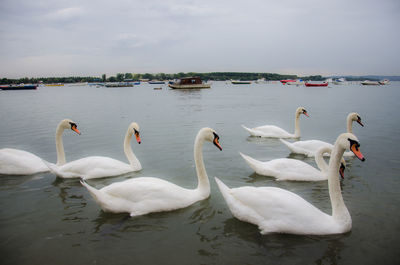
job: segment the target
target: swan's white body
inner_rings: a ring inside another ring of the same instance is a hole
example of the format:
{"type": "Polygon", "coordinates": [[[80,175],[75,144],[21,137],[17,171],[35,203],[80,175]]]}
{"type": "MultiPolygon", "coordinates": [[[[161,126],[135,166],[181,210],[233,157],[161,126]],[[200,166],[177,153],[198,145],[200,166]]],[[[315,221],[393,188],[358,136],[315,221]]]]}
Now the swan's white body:
{"type": "MultiPolygon", "coordinates": [[[[333,148],[333,145],[327,142],[316,140],[297,141],[292,143],[282,139],[279,140],[286,145],[291,151],[293,153],[301,154],[305,155],[309,157],[314,157],[318,149],[324,147],[329,148],[333,148]]],[[[364,126],[362,125],[360,116],[356,113],[350,113],[347,117],[347,132],[351,133],[353,132],[352,127],[352,122],[357,121],[360,125],[364,126]]],[[[347,151],[348,152],[344,152],[344,156],[347,157],[351,157],[355,155],[351,152],[347,151]]]]}
{"type": "Polygon", "coordinates": [[[13,175],[29,175],[42,172],[45,172],[49,170],[46,165],[42,161],[42,159],[35,155],[26,151],[15,149],[9,148],[5,148],[0,150],[0,174],[13,175]]]}
{"type": "MultiPolygon", "coordinates": [[[[327,180],[328,172],[328,166],[323,158],[323,153],[331,153],[332,148],[320,148],[316,154],[315,159],[318,169],[302,161],[295,159],[285,158],[281,158],[272,160],[265,162],[259,161],[241,153],[240,154],[246,162],[257,174],[266,176],[270,176],[275,178],[279,181],[289,180],[292,181],[320,181],[327,180]]],[[[344,161],[342,158],[342,164],[344,161]]]]}
{"type": "Polygon", "coordinates": [[[326,214],[299,196],[289,191],[283,189],[272,187],[249,187],[229,188],[217,178],[216,179],[219,188],[230,210],[234,216],[240,220],[254,224],[258,226],[262,234],[273,233],[305,234],[310,235],[323,235],[344,233],[350,231],[352,226],[351,217],[345,205],[342,197],[339,179],[337,175],[340,165],[340,161],[344,151],[349,145],[349,140],[351,145],[351,149],[355,148],[358,157],[363,160],[362,154],[358,150],[358,144],[357,139],[353,134],[345,133],[338,137],[331,155],[328,172],[328,180],[329,192],[332,208],[332,215],[326,214]],[[353,144],[349,139],[353,140],[353,144]]]}
{"type": "MultiPolygon", "coordinates": [[[[87,157],[70,162],[60,166],[55,165],[50,163],[46,163],[50,170],[59,177],[64,178],[76,178],[80,177],[86,179],[100,178],[120,175],[134,171],[138,171],[142,169],[141,164],[132,151],[130,143],[133,134],[139,131],[139,126],[135,123],[131,123],[127,130],[124,142],[124,152],[130,164],[127,164],[112,158],[100,156],[95,156],[87,157]]],[[[138,142],[140,143],[140,139],[137,133],[138,142]]]]}
{"type": "MultiPolygon", "coordinates": [[[[46,165],[41,158],[29,152],[17,149],[9,148],[0,149],[0,174],[13,175],[29,175],[49,171],[49,169],[46,165]]],[[[62,134],[65,129],[70,129],[74,130],[78,133],[81,133],[76,129],[76,125],[72,120],[66,119],[60,122],[57,127],[56,134],[57,162],[59,164],[65,163],[65,156],[62,139],[62,134]],[[75,125],[74,129],[72,125],[75,125]]]]}
{"type": "Polygon", "coordinates": [[[215,132],[209,128],[202,128],[199,132],[195,140],[194,155],[198,180],[198,185],[196,189],[186,189],[162,179],[150,177],[143,177],[131,179],[122,182],[114,183],[99,190],[92,187],[85,182],[81,181],[82,185],[86,187],[94,199],[104,211],[116,213],[126,212],[133,216],[137,216],[147,214],[153,212],[169,211],[186,207],[198,201],[208,198],[210,194],[210,186],[208,177],[205,168],[202,153],[202,147],[205,140],[214,142],[220,148],[218,142],[218,138],[213,140],[212,138],[215,132]]]}
{"type": "Polygon", "coordinates": [[[251,136],[265,137],[272,138],[300,138],[301,134],[299,123],[299,119],[301,114],[305,114],[307,117],[308,115],[306,111],[303,107],[299,107],[296,111],[295,116],[295,130],[294,134],[290,133],[283,129],[279,127],[272,125],[268,125],[252,128],[250,129],[243,125],[241,126],[249,132],[251,136]]]}

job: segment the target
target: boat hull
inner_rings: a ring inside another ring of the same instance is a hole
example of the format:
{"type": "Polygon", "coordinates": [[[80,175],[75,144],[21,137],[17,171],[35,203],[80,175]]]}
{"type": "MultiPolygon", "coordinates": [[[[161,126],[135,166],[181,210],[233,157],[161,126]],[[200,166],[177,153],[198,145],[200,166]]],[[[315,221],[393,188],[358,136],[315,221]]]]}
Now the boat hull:
{"type": "Polygon", "coordinates": [[[305,83],[305,86],[310,87],[324,87],[328,86],[328,83],[317,83],[319,84],[313,83],[305,83]]]}
{"type": "Polygon", "coordinates": [[[37,85],[7,85],[3,86],[0,86],[0,90],[35,90],[37,89],[37,85]]]}
{"type": "Polygon", "coordinates": [[[236,81],[232,80],[231,83],[234,84],[251,84],[251,81],[236,81]]]}
{"type": "Polygon", "coordinates": [[[360,83],[363,85],[382,85],[377,81],[364,81],[360,83]]]}
{"type": "Polygon", "coordinates": [[[173,84],[169,84],[168,86],[173,89],[200,89],[209,88],[212,86],[209,84],[197,84],[185,85],[173,84]]]}

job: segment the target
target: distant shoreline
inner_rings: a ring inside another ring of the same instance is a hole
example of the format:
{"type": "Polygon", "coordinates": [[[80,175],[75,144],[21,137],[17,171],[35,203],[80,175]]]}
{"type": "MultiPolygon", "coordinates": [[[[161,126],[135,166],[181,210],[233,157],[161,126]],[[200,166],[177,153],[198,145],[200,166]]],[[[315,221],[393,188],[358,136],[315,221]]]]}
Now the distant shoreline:
{"type": "Polygon", "coordinates": [[[400,76],[369,75],[357,76],[348,75],[332,76],[328,76],[314,75],[306,76],[288,75],[273,73],[240,72],[219,72],[201,73],[191,72],[185,73],[182,72],[171,74],[159,73],[155,74],[145,73],[119,73],[114,76],[110,76],[108,77],[104,74],[98,77],[87,76],[85,77],[74,76],[66,77],[51,77],[29,78],[28,77],[12,79],[6,78],[0,78],[0,84],[18,84],[22,83],[29,84],[35,84],[40,82],[47,83],[68,83],[91,82],[120,82],[126,79],[137,80],[141,79],[158,80],[172,80],[185,77],[198,76],[203,80],[217,81],[236,80],[246,80],[253,81],[261,79],[268,81],[276,81],[284,79],[299,79],[317,81],[321,81],[330,78],[344,78],[349,81],[362,81],[367,80],[376,81],[386,79],[393,81],[400,81],[400,76]]]}

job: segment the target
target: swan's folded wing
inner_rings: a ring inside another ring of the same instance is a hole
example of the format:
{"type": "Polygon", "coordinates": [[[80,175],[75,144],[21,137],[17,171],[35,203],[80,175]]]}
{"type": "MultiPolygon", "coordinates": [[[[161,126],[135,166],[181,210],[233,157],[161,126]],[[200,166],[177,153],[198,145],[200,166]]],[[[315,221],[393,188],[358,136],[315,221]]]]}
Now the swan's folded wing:
{"type": "Polygon", "coordinates": [[[242,187],[231,190],[231,195],[237,200],[241,214],[241,220],[247,221],[258,225],[262,231],[267,232],[297,233],[310,232],[315,226],[319,226],[320,222],[331,223],[332,217],[322,212],[299,196],[291,192],[281,189],[273,187],[242,187]],[[259,220],[254,220],[254,213],[257,214],[259,220]]]}
{"type": "Polygon", "coordinates": [[[183,188],[167,181],[157,178],[143,177],[141,178],[136,178],[121,182],[115,183],[103,188],[102,191],[107,193],[109,195],[129,201],[133,203],[137,203],[136,207],[140,208],[142,207],[149,211],[149,212],[158,211],[170,210],[184,207],[193,203],[192,198],[191,190],[183,188]]]}

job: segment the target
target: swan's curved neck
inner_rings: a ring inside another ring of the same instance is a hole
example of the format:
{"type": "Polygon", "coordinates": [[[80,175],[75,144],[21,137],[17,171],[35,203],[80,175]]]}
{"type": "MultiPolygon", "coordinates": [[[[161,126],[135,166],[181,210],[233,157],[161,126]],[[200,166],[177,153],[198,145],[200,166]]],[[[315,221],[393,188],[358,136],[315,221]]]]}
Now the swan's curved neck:
{"type": "Polygon", "coordinates": [[[133,133],[133,129],[130,127],[129,127],[126,133],[124,143],[124,152],[132,168],[139,170],[141,169],[141,165],[139,161],[132,151],[131,144],[130,144],[132,137],[133,133]]]}
{"type": "Polygon", "coordinates": [[[341,157],[342,157],[345,150],[336,144],[335,145],[331,155],[329,164],[328,179],[329,193],[331,201],[332,209],[332,215],[335,220],[342,222],[351,222],[351,218],[347,208],[344,203],[341,191],[339,179],[338,174],[341,161],[341,157]]]}
{"type": "Polygon", "coordinates": [[[352,126],[353,121],[351,117],[349,115],[347,118],[347,132],[349,133],[353,133],[352,126]]]}
{"type": "Polygon", "coordinates": [[[329,167],[327,163],[325,161],[323,157],[323,154],[326,153],[331,153],[331,149],[327,147],[326,148],[322,148],[317,151],[315,155],[315,161],[319,169],[324,173],[328,173],[328,169],[329,167]]]}
{"type": "Polygon", "coordinates": [[[295,117],[295,129],[294,134],[295,138],[299,138],[301,134],[300,129],[299,121],[300,115],[300,113],[296,112],[295,117]]]}
{"type": "Polygon", "coordinates": [[[194,147],[194,156],[196,168],[196,171],[198,179],[198,184],[197,189],[202,196],[207,197],[209,196],[210,192],[210,185],[207,173],[205,167],[204,163],[202,150],[203,148],[204,138],[201,132],[200,131],[196,137],[194,147]]]}
{"type": "Polygon", "coordinates": [[[62,136],[64,129],[62,126],[62,122],[60,122],[56,130],[56,141],[57,159],[57,163],[55,163],[59,166],[64,165],[66,162],[65,154],[63,144],[62,136]]]}

